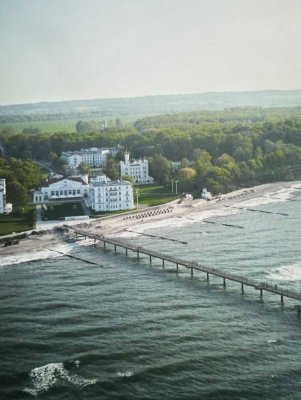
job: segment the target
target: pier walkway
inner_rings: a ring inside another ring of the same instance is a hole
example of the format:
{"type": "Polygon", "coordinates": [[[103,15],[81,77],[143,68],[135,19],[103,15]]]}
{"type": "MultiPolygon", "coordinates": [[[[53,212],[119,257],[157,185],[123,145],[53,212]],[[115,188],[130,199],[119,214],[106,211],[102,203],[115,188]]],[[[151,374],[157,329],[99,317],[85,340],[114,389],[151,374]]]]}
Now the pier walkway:
{"type": "MultiPolygon", "coordinates": [[[[263,291],[270,292],[280,296],[281,304],[285,303],[283,298],[287,298],[301,301],[301,293],[294,291],[282,288],[277,285],[273,285],[265,282],[259,282],[253,279],[223,271],[216,268],[205,266],[195,262],[184,260],[180,258],[168,255],[138,246],[131,244],[121,239],[111,238],[106,237],[103,235],[92,233],[82,229],[75,229],[69,226],[69,230],[72,230],[76,236],[82,236],[94,239],[94,242],[99,241],[103,242],[104,249],[109,244],[113,245],[116,253],[118,247],[125,249],[125,253],[127,257],[129,250],[136,253],[138,260],[141,254],[148,255],[150,264],[152,262],[152,258],[156,258],[162,260],[162,266],[164,266],[166,261],[175,264],[177,269],[182,266],[190,270],[192,277],[195,270],[205,273],[209,282],[210,275],[216,276],[222,278],[224,287],[226,286],[226,280],[234,281],[241,285],[241,292],[244,293],[244,286],[249,286],[254,288],[259,291],[260,298],[263,298],[263,291]]],[[[301,312],[301,306],[296,306],[299,316],[301,312]]]]}

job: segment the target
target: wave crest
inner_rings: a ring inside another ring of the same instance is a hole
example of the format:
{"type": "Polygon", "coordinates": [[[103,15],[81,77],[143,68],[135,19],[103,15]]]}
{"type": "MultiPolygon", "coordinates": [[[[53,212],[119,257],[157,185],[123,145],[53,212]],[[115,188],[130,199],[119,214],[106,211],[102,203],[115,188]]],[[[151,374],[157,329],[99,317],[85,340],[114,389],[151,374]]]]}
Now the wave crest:
{"type": "Polygon", "coordinates": [[[276,280],[293,281],[300,281],[301,279],[301,262],[297,262],[295,263],[275,268],[270,272],[269,278],[276,280]]]}
{"type": "Polygon", "coordinates": [[[29,375],[31,377],[32,381],[33,388],[25,388],[24,392],[28,393],[34,396],[36,396],[44,392],[48,391],[51,387],[55,385],[58,379],[71,383],[82,388],[88,385],[94,384],[98,381],[95,379],[86,379],[78,375],[69,373],[62,363],[49,363],[49,364],[39,367],[32,369],[29,375]]]}

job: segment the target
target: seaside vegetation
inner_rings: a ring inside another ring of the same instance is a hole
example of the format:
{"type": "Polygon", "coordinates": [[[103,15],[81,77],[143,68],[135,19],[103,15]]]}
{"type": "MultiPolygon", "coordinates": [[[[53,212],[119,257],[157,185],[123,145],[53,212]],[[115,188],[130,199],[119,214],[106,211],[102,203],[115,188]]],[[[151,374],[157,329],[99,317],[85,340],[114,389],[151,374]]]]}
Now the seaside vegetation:
{"type": "Polygon", "coordinates": [[[6,199],[8,203],[12,203],[17,207],[28,203],[31,199],[29,192],[38,186],[40,182],[42,174],[41,173],[40,167],[36,165],[33,161],[29,160],[22,160],[14,158],[0,158],[0,177],[6,179],[6,199]]]}
{"type": "MultiPolygon", "coordinates": [[[[0,129],[0,140],[8,156],[28,162],[32,160],[48,160],[59,170],[62,166],[60,158],[62,151],[70,151],[91,147],[114,147],[119,145],[130,152],[133,158],[145,157],[149,158],[150,172],[157,184],[163,186],[166,193],[170,193],[171,179],[178,180],[178,192],[192,192],[197,197],[204,186],[215,194],[258,184],[277,181],[299,179],[301,175],[301,108],[233,108],[221,111],[206,111],[164,115],[140,118],[132,126],[116,120],[112,127],[103,127],[100,121],[92,126],[85,124],[77,124],[77,132],[42,132],[33,128],[18,134],[10,127],[0,129]],[[178,162],[176,166],[171,162],[178,162]]],[[[118,175],[118,160],[123,157],[120,153],[116,160],[110,160],[107,175],[113,179],[118,175]]],[[[2,173],[0,165],[0,176],[5,177],[2,173]]],[[[27,184],[28,189],[34,187],[27,184]]]]}

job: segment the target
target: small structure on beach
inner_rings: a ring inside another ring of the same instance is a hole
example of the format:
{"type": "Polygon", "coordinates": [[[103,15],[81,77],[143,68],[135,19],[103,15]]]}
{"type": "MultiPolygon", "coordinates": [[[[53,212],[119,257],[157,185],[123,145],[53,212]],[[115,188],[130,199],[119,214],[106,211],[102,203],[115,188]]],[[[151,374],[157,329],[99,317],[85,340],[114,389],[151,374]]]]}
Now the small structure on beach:
{"type": "Polygon", "coordinates": [[[212,195],[211,192],[207,191],[206,187],[205,189],[204,187],[201,194],[201,198],[207,201],[212,199],[212,195]]]}

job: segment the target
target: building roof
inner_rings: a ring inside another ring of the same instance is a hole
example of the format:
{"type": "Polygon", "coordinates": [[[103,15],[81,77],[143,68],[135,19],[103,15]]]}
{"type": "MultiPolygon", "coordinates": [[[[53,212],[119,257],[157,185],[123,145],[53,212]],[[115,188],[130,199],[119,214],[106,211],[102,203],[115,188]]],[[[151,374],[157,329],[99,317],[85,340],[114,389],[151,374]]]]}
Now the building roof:
{"type": "Polygon", "coordinates": [[[72,176],[70,177],[62,177],[58,178],[54,177],[47,178],[42,180],[41,183],[40,187],[48,187],[53,184],[64,180],[69,180],[78,182],[82,184],[83,185],[88,185],[88,183],[84,181],[84,180],[82,177],[78,176],[72,176]]]}
{"type": "Polygon", "coordinates": [[[91,182],[91,184],[93,187],[110,186],[122,186],[120,185],[127,186],[132,186],[130,182],[122,180],[118,180],[116,181],[109,181],[95,182],[91,182]]]}
{"type": "Polygon", "coordinates": [[[104,148],[100,148],[92,147],[94,148],[83,149],[74,151],[70,151],[62,152],[62,156],[65,157],[70,157],[75,155],[80,156],[86,154],[93,154],[106,153],[116,151],[118,150],[119,152],[119,148],[118,147],[104,148]]]}

